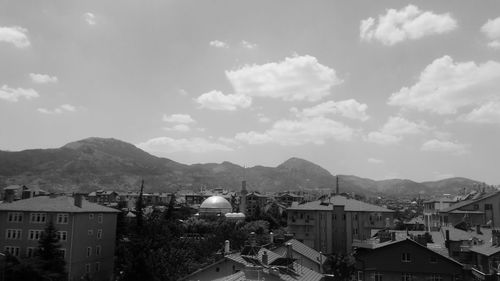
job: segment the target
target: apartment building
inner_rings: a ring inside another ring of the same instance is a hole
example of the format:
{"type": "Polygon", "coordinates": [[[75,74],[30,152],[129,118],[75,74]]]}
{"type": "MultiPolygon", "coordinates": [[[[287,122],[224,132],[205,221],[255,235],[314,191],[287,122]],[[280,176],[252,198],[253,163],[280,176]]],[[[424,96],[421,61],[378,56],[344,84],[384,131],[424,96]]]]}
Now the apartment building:
{"type": "Polygon", "coordinates": [[[48,222],[52,221],[59,234],[61,249],[65,258],[68,275],[68,280],[73,281],[80,280],[88,275],[93,280],[99,281],[112,280],[113,274],[117,213],[120,211],[83,200],[83,195],[75,195],[74,197],[62,196],[42,196],[11,202],[0,203],[0,251],[8,252],[20,259],[32,256],[38,246],[38,242],[48,222]]]}
{"type": "Polygon", "coordinates": [[[485,193],[480,193],[473,197],[472,199],[461,201],[439,211],[440,219],[440,226],[454,226],[460,223],[464,222],[469,225],[475,226],[476,225],[487,225],[491,227],[500,227],[500,191],[485,193]]]}
{"type": "Polygon", "coordinates": [[[441,197],[441,198],[429,200],[424,202],[424,209],[423,211],[425,227],[427,231],[438,231],[441,225],[439,212],[444,209],[449,207],[456,202],[455,198],[445,197],[441,197]]]}
{"type": "Polygon", "coordinates": [[[294,234],[294,238],[308,246],[318,251],[325,253],[351,253],[353,240],[363,240],[370,237],[372,229],[380,229],[392,226],[394,217],[394,211],[378,206],[337,195],[326,199],[300,204],[294,204],[287,209],[288,221],[288,231],[294,234]]]}

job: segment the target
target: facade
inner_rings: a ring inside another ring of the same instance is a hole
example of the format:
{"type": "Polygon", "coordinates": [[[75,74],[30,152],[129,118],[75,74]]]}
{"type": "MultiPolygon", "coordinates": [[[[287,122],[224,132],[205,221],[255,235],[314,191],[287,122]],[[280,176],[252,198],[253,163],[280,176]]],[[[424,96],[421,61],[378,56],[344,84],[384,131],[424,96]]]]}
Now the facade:
{"type": "Polygon", "coordinates": [[[298,195],[294,193],[288,192],[286,193],[284,193],[278,196],[276,196],[276,200],[281,203],[289,207],[291,206],[293,202],[301,203],[302,202],[305,200],[303,195],[298,195]]]}
{"type": "Polygon", "coordinates": [[[113,276],[116,227],[117,215],[119,211],[83,200],[81,195],[76,194],[74,198],[65,196],[54,197],[42,196],[13,202],[0,204],[0,250],[10,253],[20,259],[32,256],[38,245],[38,241],[49,221],[53,222],[55,227],[59,232],[61,248],[65,259],[68,276],[68,280],[79,280],[87,275],[97,281],[112,280],[113,276]]]}
{"type": "Polygon", "coordinates": [[[480,194],[472,199],[461,201],[439,211],[440,217],[440,226],[454,226],[460,223],[464,222],[468,225],[472,226],[479,225],[487,225],[491,227],[500,227],[500,191],[480,194]]]}
{"type": "Polygon", "coordinates": [[[248,216],[252,216],[256,214],[256,213],[260,211],[264,211],[264,209],[270,198],[268,196],[261,194],[257,192],[251,192],[246,195],[245,214],[248,216]]]}
{"type": "Polygon", "coordinates": [[[434,231],[438,230],[441,225],[439,211],[443,210],[443,209],[447,208],[457,202],[454,199],[446,197],[441,197],[443,198],[430,200],[424,202],[424,212],[423,210],[425,227],[429,231],[434,231]]]}
{"type": "Polygon", "coordinates": [[[368,249],[362,248],[358,248],[355,255],[356,261],[356,280],[361,281],[407,281],[418,280],[441,281],[447,281],[464,280],[465,272],[464,274],[463,265],[456,261],[438,253],[410,239],[394,241],[391,240],[381,243],[375,247],[368,249]]]}
{"type": "Polygon", "coordinates": [[[394,211],[378,206],[336,195],[326,199],[307,203],[299,205],[293,205],[287,209],[288,231],[294,234],[294,238],[312,248],[323,253],[350,253],[352,250],[352,244],[353,240],[364,240],[370,237],[372,229],[380,229],[392,226],[394,215],[394,211]]]}

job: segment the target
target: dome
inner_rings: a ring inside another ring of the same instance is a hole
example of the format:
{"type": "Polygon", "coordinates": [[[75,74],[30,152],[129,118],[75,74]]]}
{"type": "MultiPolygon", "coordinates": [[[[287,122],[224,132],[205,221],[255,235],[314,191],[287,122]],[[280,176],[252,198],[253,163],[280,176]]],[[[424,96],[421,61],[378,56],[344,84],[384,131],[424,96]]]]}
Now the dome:
{"type": "Polygon", "coordinates": [[[232,208],[231,204],[223,197],[221,196],[211,196],[203,201],[201,205],[200,204],[200,209],[223,209],[227,208],[227,209],[231,210],[232,208]]]}
{"type": "Polygon", "coordinates": [[[224,197],[220,196],[211,196],[203,201],[199,208],[200,215],[204,216],[208,216],[220,214],[224,214],[232,212],[232,207],[231,205],[224,197]]]}

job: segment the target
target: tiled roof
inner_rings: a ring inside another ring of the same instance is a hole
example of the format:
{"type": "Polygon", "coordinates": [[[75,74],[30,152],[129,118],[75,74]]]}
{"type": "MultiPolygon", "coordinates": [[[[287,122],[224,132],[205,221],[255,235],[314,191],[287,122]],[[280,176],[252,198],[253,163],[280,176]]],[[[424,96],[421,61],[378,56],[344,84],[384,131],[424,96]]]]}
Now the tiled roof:
{"type": "Polygon", "coordinates": [[[448,207],[441,210],[440,212],[444,213],[453,211],[468,205],[478,202],[496,195],[500,194],[500,190],[496,192],[488,193],[483,195],[480,197],[473,199],[469,200],[465,200],[452,205],[448,207]]]}
{"type": "Polygon", "coordinates": [[[291,205],[293,206],[287,209],[292,210],[332,210],[333,206],[345,206],[345,211],[362,212],[393,212],[395,211],[375,205],[369,204],[361,201],[345,198],[347,197],[336,195],[338,196],[333,196],[327,200],[322,201],[320,200],[297,205],[291,205]]]}
{"type": "MultiPolygon", "coordinates": [[[[323,264],[326,262],[327,257],[321,254],[317,251],[306,245],[295,239],[291,239],[286,242],[287,243],[291,243],[292,245],[292,249],[295,253],[296,252],[319,265],[321,260],[323,264]]],[[[282,246],[277,248],[272,251],[274,252],[281,255],[285,255],[286,253],[286,246],[284,245],[282,246]]]]}
{"type": "Polygon", "coordinates": [[[0,204],[0,211],[22,211],[45,212],[66,212],[75,213],[96,212],[119,213],[120,211],[93,203],[89,202],[82,198],[82,206],[81,208],[74,205],[74,198],[66,196],[60,196],[52,198],[48,196],[40,196],[16,201],[9,203],[5,203],[0,204]]]}

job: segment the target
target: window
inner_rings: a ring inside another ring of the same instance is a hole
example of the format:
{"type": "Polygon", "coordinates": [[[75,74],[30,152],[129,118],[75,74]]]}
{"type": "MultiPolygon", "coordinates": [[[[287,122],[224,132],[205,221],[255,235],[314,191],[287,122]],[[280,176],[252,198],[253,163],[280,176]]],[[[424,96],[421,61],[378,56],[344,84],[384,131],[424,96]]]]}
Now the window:
{"type": "Polygon", "coordinates": [[[412,274],[408,273],[402,273],[401,277],[401,281],[412,281],[412,274]]]}
{"type": "Polygon", "coordinates": [[[102,224],[103,222],[103,214],[98,214],[98,223],[102,224]]]}
{"type": "Polygon", "coordinates": [[[354,220],[356,220],[357,222],[358,218],[358,214],[354,214],[354,220]]]}
{"type": "Polygon", "coordinates": [[[333,214],[333,220],[336,220],[337,218],[336,214],[333,214]]]}
{"type": "Polygon", "coordinates": [[[6,232],[6,239],[19,240],[21,239],[22,234],[22,230],[20,229],[7,229],[6,232]]]}
{"type": "Polygon", "coordinates": [[[94,215],[95,214],[91,213],[89,215],[89,220],[93,220],[94,219],[94,215]]]}
{"type": "Polygon", "coordinates": [[[93,230],[91,229],[88,230],[88,235],[91,236],[93,235],[93,230]]]}
{"type": "Polygon", "coordinates": [[[8,215],[8,222],[22,222],[23,220],[23,213],[21,212],[9,212],[8,215]]]}
{"type": "Polygon", "coordinates": [[[433,254],[430,258],[430,262],[433,263],[437,263],[437,257],[434,255],[433,254]]]}
{"type": "Polygon", "coordinates": [[[382,278],[384,276],[380,273],[377,272],[373,273],[373,280],[376,281],[382,281],[382,278]]]}
{"type": "Polygon", "coordinates": [[[492,204],[485,204],[484,207],[485,210],[492,210],[492,204]]]}
{"type": "Polygon", "coordinates": [[[19,247],[9,246],[5,246],[4,248],[5,252],[6,252],[12,255],[12,256],[19,257],[20,249],[19,247]]]}
{"type": "Polygon", "coordinates": [[[345,222],[346,218],[346,214],[343,214],[343,219],[345,222]]]}
{"type": "Polygon", "coordinates": [[[401,257],[402,262],[411,262],[411,257],[410,253],[402,253],[402,259],[401,257]]]}
{"type": "Polygon", "coordinates": [[[61,257],[65,258],[66,254],[66,249],[64,248],[60,248],[59,251],[61,257]]]}
{"type": "Polygon", "coordinates": [[[46,213],[31,213],[30,220],[31,223],[45,223],[46,221],[46,213]]]}
{"type": "Polygon", "coordinates": [[[28,239],[31,240],[39,240],[41,236],[42,230],[29,230],[29,232],[28,239]]]}
{"type": "Polygon", "coordinates": [[[356,235],[358,234],[358,229],[356,228],[353,229],[353,234],[356,235]]]}
{"type": "Polygon", "coordinates": [[[441,281],[443,280],[442,276],[434,274],[435,275],[431,275],[430,280],[431,281],[441,281]]]}
{"type": "Polygon", "coordinates": [[[63,213],[61,214],[57,214],[57,218],[56,220],[57,224],[68,224],[69,218],[69,214],[65,214],[63,213]]]}
{"type": "Polygon", "coordinates": [[[87,257],[90,257],[92,253],[92,247],[87,247],[87,257]]]}
{"type": "Polygon", "coordinates": [[[101,254],[101,246],[99,245],[97,246],[96,247],[96,256],[100,256],[101,254]]]}
{"type": "Polygon", "coordinates": [[[67,241],[67,231],[58,231],[57,233],[59,241],[67,241]]]}
{"type": "Polygon", "coordinates": [[[97,239],[102,239],[102,229],[98,229],[97,232],[97,239]]]}
{"type": "Polygon", "coordinates": [[[90,264],[86,264],[85,268],[86,270],[86,272],[87,274],[91,272],[91,265],[90,264]]]}
{"type": "Polygon", "coordinates": [[[27,247],[26,255],[28,258],[33,257],[35,253],[35,249],[37,248],[33,247],[27,247]]]}
{"type": "Polygon", "coordinates": [[[362,271],[358,271],[357,274],[357,281],[363,281],[363,272],[362,271]]]}
{"type": "Polygon", "coordinates": [[[96,262],[95,267],[95,271],[98,272],[100,271],[100,262],[96,262]]]}

